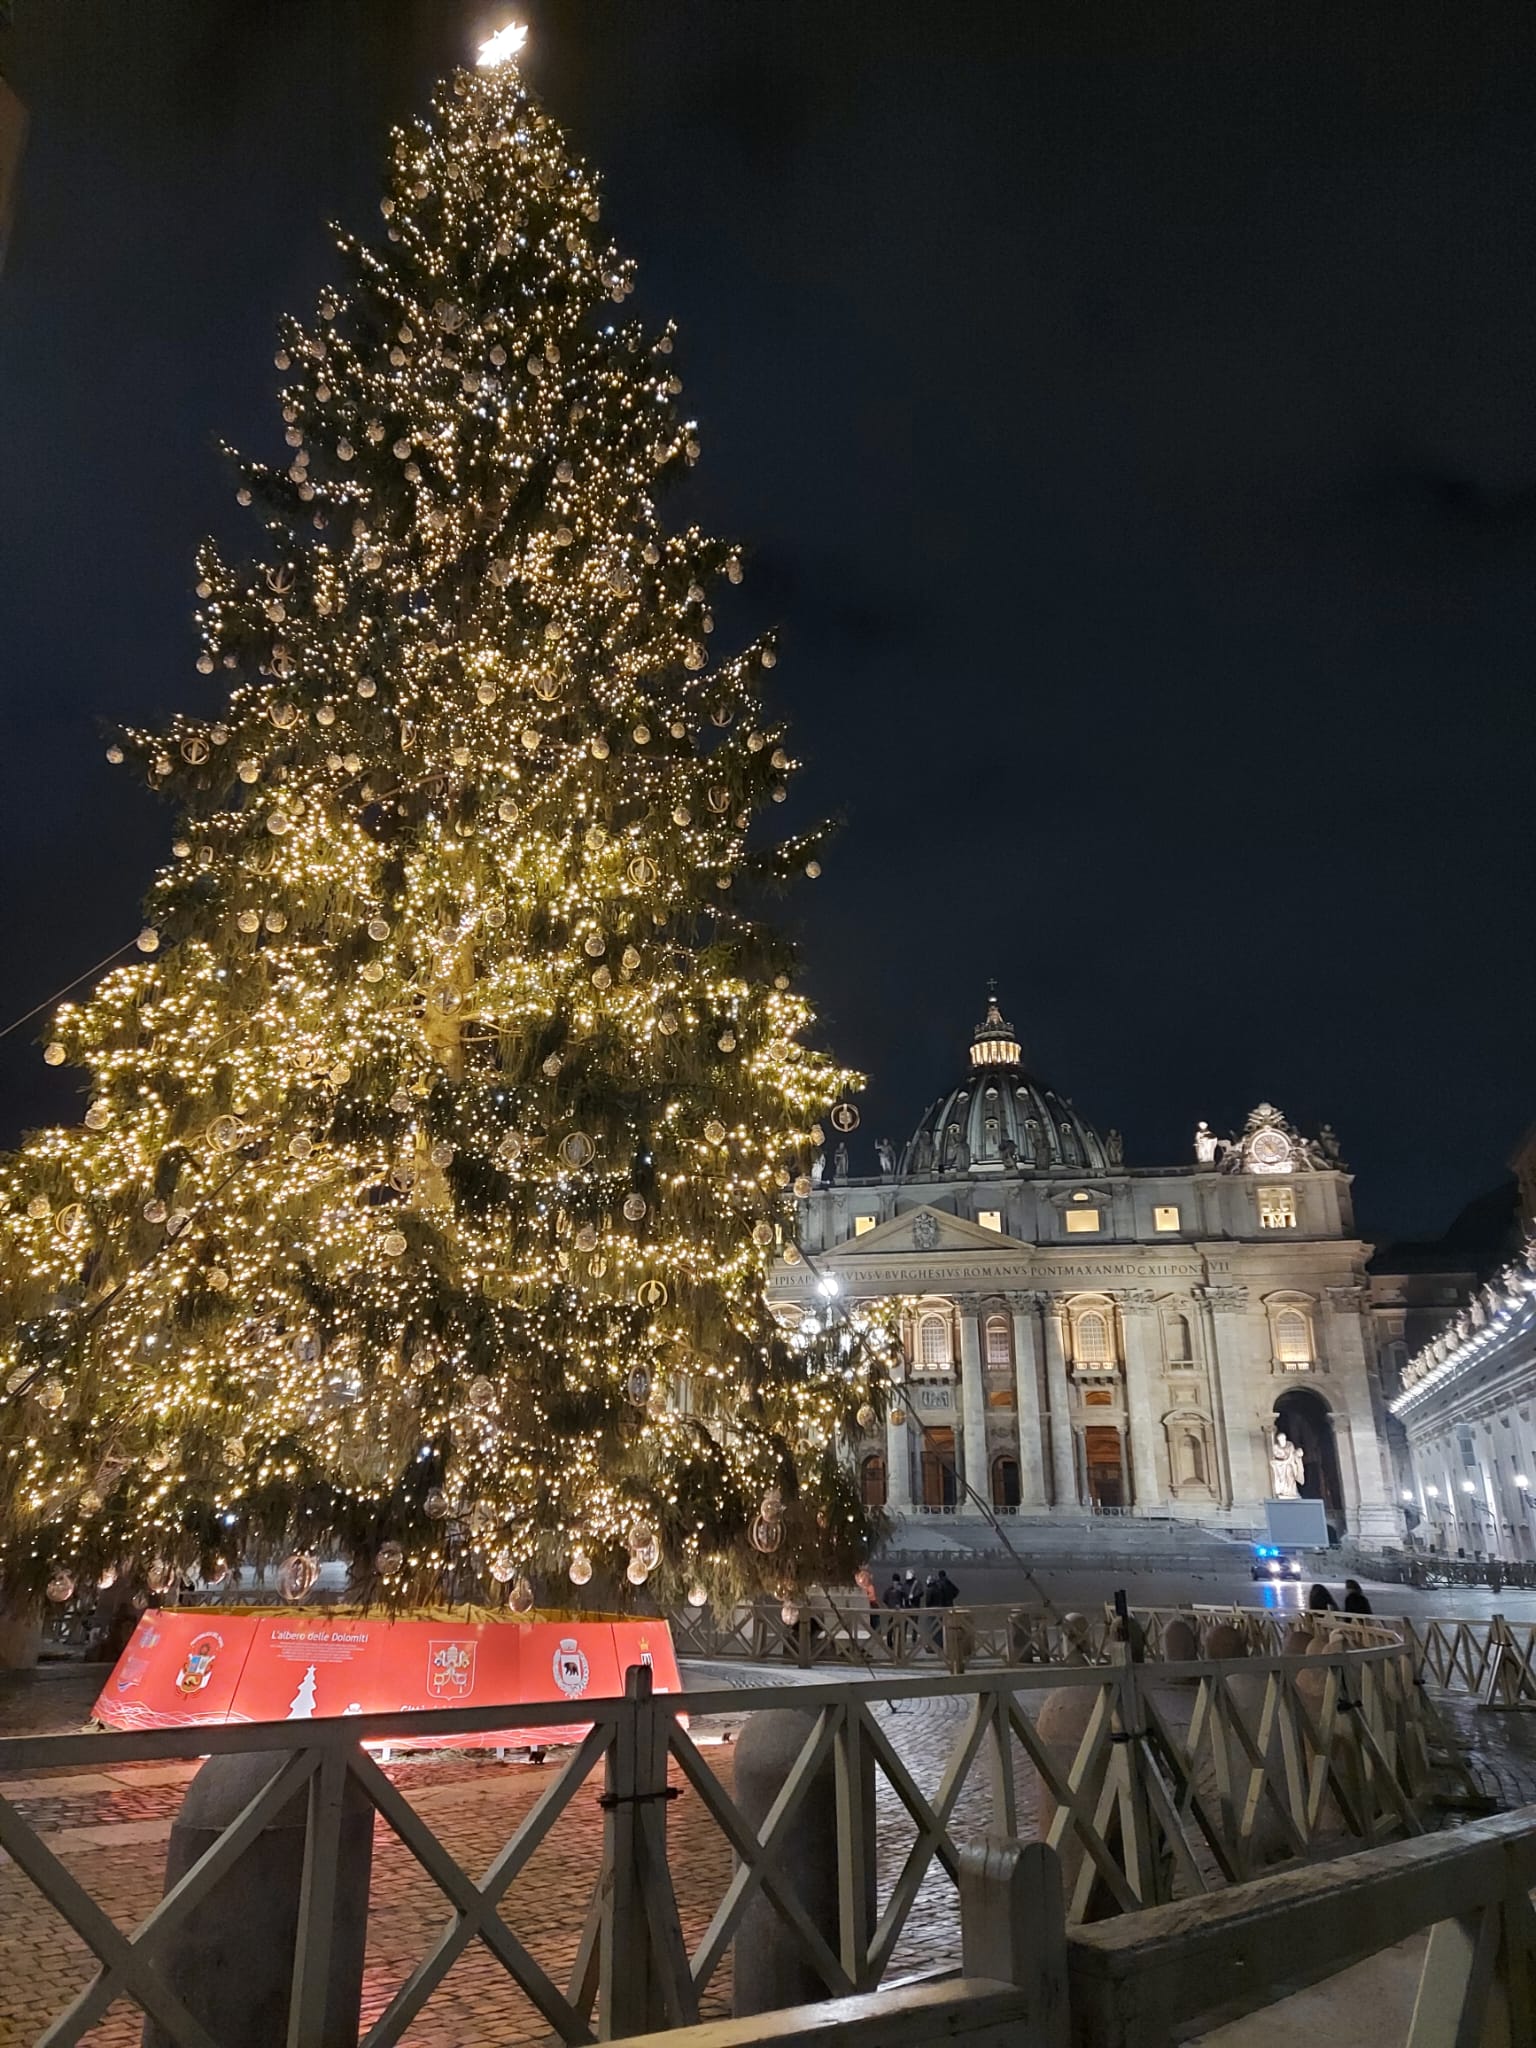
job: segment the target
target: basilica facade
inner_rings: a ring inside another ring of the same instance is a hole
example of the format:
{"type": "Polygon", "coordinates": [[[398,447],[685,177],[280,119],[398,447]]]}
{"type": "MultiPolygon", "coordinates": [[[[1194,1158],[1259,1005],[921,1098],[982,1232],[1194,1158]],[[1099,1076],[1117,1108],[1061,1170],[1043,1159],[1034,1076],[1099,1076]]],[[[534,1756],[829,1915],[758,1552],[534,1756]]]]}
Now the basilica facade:
{"type": "Polygon", "coordinates": [[[1127,1165],[1118,1133],[1100,1131],[1026,1068],[1020,1042],[993,1002],[973,1036],[966,1071],[928,1107],[905,1147],[878,1146],[876,1176],[854,1177],[843,1139],[799,1206],[798,1233],[772,1283],[782,1314],[821,1313],[829,1296],[898,1302],[906,1367],[886,1413],[854,1446],[866,1499],[893,1512],[976,1512],[973,1500],[1025,1514],[1113,1511],[1262,1529],[1264,1500],[1287,1490],[1284,1437],[1303,1452],[1302,1493],[1323,1500],[1334,1531],[1374,1544],[1401,1542],[1403,1524],[1389,1458],[1366,1294],[1366,1246],[1355,1236],[1349,1178],[1329,1129],[1308,1141],[1267,1103],[1229,1140],[1199,1124],[1188,1163],[1158,1168],[1127,1165]]]}

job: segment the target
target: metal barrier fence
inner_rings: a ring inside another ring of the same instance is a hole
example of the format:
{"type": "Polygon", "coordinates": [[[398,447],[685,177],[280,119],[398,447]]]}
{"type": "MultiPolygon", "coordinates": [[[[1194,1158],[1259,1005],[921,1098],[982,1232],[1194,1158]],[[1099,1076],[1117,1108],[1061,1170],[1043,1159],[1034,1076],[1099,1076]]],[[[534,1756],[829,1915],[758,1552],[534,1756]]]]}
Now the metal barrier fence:
{"type": "MultiPolygon", "coordinates": [[[[1065,1615],[1017,1603],[906,1610],[876,1608],[825,1595],[798,1607],[790,1620],[776,1603],[762,1602],[723,1612],[685,1610],[670,1617],[678,1654],[705,1660],[790,1661],[803,1668],[844,1664],[877,1669],[932,1668],[935,1662],[954,1674],[994,1667],[1103,1661],[1116,1643],[1116,1619],[1109,1608],[1065,1615]]],[[[1177,1622],[1187,1631],[1176,1653],[1202,1652],[1214,1629],[1236,1630],[1248,1652],[1279,1656],[1294,1633],[1343,1632],[1358,1646],[1389,1645],[1407,1639],[1406,1624],[1387,1617],[1359,1618],[1292,1610],[1190,1605],[1182,1607],[1140,1607],[1130,1610],[1149,1657],[1162,1658],[1167,1630],[1177,1622]]]]}
{"type": "MultiPolygon", "coordinates": [[[[749,1907],[763,1899],[832,1998],[873,1991],[882,1982],[925,1880],[958,1887],[966,1805],[971,1834],[1034,1835],[1061,1855],[1071,1919],[1127,1911],[1241,1882],[1269,1868],[1420,1832],[1414,1801],[1426,1782],[1421,1704],[1401,1646],[1282,1657],[1085,1666],[653,1696],[649,1668],[631,1670],[624,1698],[582,1704],[593,1724],[478,1879],[470,1875],[363,1746],[492,1735],[505,1707],[161,1732],[0,1740],[0,1779],[84,1766],[95,1772],[187,1755],[275,1752],[272,1777],[161,1902],[127,1934],[11,1802],[0,1795],[0,1846],[91,1952],[97,1973],[38,2040],[53,2048],[79,2043],[117,1997],[133,2000],[181,2048],[215,2048],[158,1966],[176,1929],[300,1791],[307,1797],[307,1837],[288,2048],[319,2048],[333,1935],[344,1797],[359,1790],[441,1894],[451,1917],[363,2036],[363,2048],[397,2045],[462,1954],[479,1943],[562,2045],[695,2022],[749,1907]],[[600,1777],[603,1833],[574,1960],[563,1982],[536,1960],[544,1899],[508,1893],[579,1796],[600,1777]],[[766,1820],[754,1827],[684,1721],[789,1706],[805,1717],[805,1739],[766,1820]],[[734,1862],[706,1925],[687,1937],[668,1840],[670,1802],[684,1792],[694,1797],[734,1862]],[[834,1784],[840,1908],[835,1926],[819,1926],[798,1895],[784,1845],[808,1797],[824,1798],[834,1784]],[[943,1767],[927,1791],[893,1739],[904,1707],[960,1702],[943,1767]]],[[[517,1708],[520,1726],[570,1725],[571,1704],[517,1708]]]]}
{"type": "MultiPolygon", "coordinates": [[[[791,1621],[771,1602],[719,1614],[686,1612],[671,1618],[679,1654],[702,1659],[785,1660],[804,1668],[853,1665],[876,1670],[942,1668],[953,1674],[1000,1667],[1101,1662],[1114,1652],[1118,1627],[1111,1609],[1062,1616],[1037,1607],[1002,1604],[945,1609],[885,1610],[828,1598],[801,1607],[791,1621]]],[[[1130,1611],[1149,1659],[1190,1654],[1233,1655],[1232,1631],[1248,1654],[1281,1655],[1298,1635],[1333,1637],[1357,1648],[1400,1644],[1411,1654],[1416,1679],[1443,1693],[1495,1707],[1536,1707],[1536,1622],[1510,1622],[1504,1616],[1458,1620],[1226,1606],[1137,1607],[1130,1611]]]]}

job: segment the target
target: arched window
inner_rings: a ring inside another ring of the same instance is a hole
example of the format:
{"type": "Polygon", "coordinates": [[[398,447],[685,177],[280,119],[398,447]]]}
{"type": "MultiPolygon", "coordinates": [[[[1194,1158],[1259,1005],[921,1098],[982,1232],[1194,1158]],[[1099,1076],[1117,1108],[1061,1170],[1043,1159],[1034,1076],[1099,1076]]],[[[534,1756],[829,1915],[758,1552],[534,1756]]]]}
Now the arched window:
{"type": "Polygon", "coordinates": [[[1183,1363],[1192,1360],[1191,1330],[1188,1318],[1181,1313],[1169,1313],[1165,1321],[1165,1329],[1168,1360],[1173,1363],[1183,1363]]]}
{"type": "Polygon", "coordinates": [[[886,1466],[884,1458],[876,1453],[863,1458],[860,1470],[862,1499],[866,1507],[878,1508],[885,1506],[887,1498],[886,1466]]]}
{"type": "Polygon", "coordinates": [[[1279,1309],[1274,1318],[1275,1361],[1282,1366],[1294,1369],[1309,1367],[1312,1362],[1312,1346],[1310,1322],[1303,1309],[1294,1306],[1279,1309]]]}
{"type": "Polygon", "coordinates": [[[985,1364],[989,1367],[1006,1369],[1013,1364],[1011,1327],[1008,1316],[995,1314],[987,1318],[985,1326],[985,1364]]]}
{"type": "Polygon", "coordinates": [[[1111,1365],[1113,1360],[1107,1315],[1096,1309],[1082,1312],[1076,1319],[1075,1333],[1076,1337],[1075,1354],[1078,1363],[1090,1366],[1111,1365]]]}
{"type": "Polygon", "coordinates": [[[942,1369],[952,1365],[952,1344],[949,1318],[940,1312],[929,1312],[920,1317],[918,1326],[917,1363],[922,1369],[942,1369]]]}
{"type": "Polygon", "coordinates": [[[1018,1507],[1021,1499],[1019,1463],[1016,1458],[1008,1455],[998,1455],[991,1462],[991,1481],[992,1503],[994,1507],[1018,1507]]]}

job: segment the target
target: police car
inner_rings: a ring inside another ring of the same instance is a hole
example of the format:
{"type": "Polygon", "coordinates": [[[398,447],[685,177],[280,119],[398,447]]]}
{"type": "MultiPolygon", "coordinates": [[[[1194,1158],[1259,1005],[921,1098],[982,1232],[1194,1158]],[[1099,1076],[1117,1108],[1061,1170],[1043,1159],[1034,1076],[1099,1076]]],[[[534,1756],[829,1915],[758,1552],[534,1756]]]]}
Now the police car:
{"type": "Polygon", "coordinates": [[[1288,1553],[1276,1546],[1256,1545],[1251,1566],[1251,1578],[1256,1581],[1281,1582],[1300,1579],[1302,1575],[1301,1558],[1297,1555],[1288,1553]]]}

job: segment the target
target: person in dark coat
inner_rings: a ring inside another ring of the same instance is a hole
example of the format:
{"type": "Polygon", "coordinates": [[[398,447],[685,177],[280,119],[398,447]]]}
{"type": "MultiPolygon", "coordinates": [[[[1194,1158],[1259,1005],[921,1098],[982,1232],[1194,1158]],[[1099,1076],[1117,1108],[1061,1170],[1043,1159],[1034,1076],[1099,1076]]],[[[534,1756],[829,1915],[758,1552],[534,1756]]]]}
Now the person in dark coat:
{"type": "Polygon", "coordinates": [[[932,1602],[946,1609],[952,1608],[960,1598],[960,1589],[942,1567],[936,1577],[932,1602]]]}
{"type": "Polygon", "coordinates": [[[1337,1611],[1337,1604],[1328,1588],[1323,1583],[1314,1583],[1309,1592],[1307,1604],[1309,1610],[1317,1612],[1326,1611],[1337,1611]]]}
{"type": "Polygon", "coordinates": [[[1345,1582],[1345,1595],[1342,1608],[1345,1613],[1369,1615],[1373,1612],[1372,1608],[1358,1581],[1349,1578],[1345,1582]]]}

